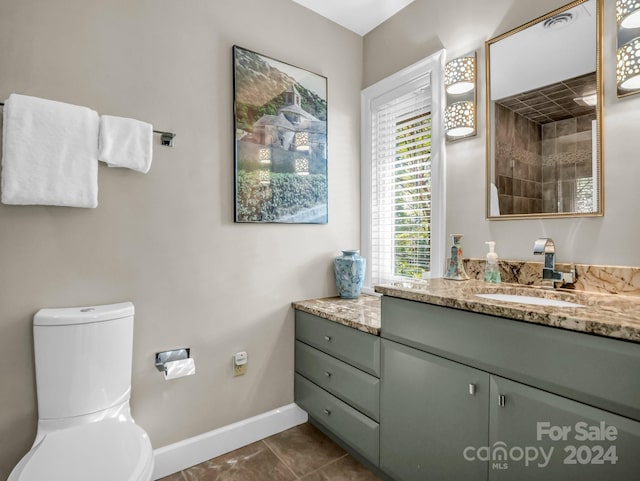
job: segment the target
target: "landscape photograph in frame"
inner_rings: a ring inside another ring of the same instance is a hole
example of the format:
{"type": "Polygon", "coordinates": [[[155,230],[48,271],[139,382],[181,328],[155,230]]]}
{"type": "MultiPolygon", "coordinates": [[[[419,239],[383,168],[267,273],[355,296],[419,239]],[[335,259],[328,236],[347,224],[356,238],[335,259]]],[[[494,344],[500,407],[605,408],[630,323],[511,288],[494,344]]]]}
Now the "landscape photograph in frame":
{"type": "Polygon", "coordinates": [[[235,169],[235,223],[285,223],[326,224],[328,220],[327,135],[327,78],[322,76],[240,47],[233,46],[234,83],[235,169]]]}

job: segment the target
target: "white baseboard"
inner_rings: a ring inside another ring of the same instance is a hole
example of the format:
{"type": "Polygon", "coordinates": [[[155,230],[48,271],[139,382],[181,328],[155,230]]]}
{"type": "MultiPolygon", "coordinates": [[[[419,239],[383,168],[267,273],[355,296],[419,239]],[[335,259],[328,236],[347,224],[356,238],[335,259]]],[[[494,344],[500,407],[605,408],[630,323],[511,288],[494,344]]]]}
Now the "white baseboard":
{"type": "Polygon", "coordinates": [[[200,435],[177,442],[154,450],[155,465],[152,479],[156,480],[265,438],[306,422],[308,418],[307,413],[293,403],[277,409],[231,424],[200,435]]]}

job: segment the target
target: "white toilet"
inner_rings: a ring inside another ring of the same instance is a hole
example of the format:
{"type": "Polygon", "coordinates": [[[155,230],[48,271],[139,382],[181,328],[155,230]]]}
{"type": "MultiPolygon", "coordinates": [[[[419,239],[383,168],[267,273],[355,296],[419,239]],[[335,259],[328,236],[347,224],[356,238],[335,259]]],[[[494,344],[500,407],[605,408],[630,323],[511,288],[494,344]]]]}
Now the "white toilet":
{"type": "Polygon", "coordinates": [[[38,411],[38,425],[36,438],[32,447],[12,471],[7,481],[151,481],[153,466],[153,451],[147,433],[135,423],[130,413],[130,405],[134,305],[130,302],[108,305],[81,308],[41,309],[34,317],[34,341],[38,411]]]}

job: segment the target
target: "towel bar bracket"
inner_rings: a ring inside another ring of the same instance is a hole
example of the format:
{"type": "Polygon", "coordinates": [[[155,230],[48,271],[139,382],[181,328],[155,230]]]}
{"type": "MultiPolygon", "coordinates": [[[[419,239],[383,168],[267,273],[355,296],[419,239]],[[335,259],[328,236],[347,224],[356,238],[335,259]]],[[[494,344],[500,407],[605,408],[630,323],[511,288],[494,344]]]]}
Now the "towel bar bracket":
{"type": "Polygon", "coordinates": [[[160,136],[161,145],[166,146],[173,147],[173,139],[175,138],[176,134],[170,132],[158,131],[154,130],[154,133],[160,134],[161,138],[160,136]]]}

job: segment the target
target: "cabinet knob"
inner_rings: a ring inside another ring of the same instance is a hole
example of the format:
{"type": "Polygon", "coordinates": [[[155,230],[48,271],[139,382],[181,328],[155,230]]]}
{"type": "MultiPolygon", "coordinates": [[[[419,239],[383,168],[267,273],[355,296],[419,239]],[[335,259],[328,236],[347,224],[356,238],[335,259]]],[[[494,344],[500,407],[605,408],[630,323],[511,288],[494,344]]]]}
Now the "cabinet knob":
{"type": "Polygon", "coordinates": [[[506,405],[506,399],[505,395],[498,395],[498,406],[503,407],[506,405]]]}
{"type": "Polygon", "coordinates": [[[469,386],[469,394],[473,396],[476,394],[476,384],[472,383],[470,383],[469,386]]]}
{"type": "Polygon", "coordinates": [[[325,409],[323,410],[326,415],[331,415],[331,410],[327,409],[325,409]]]}
{"type": "Polygon", "coordinates": [[[325,335],[324,338],[325,341],[330,342],[332,339],[332,337],[327,335],[325,335]]]}
{"type": "Polygon", "coordinates": [[[330,378],[332,375],[333,374],[329,371],[325,371],[325,373],[324,373],[326,377],[330,378]]]}

